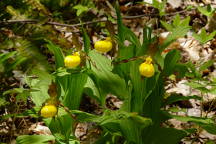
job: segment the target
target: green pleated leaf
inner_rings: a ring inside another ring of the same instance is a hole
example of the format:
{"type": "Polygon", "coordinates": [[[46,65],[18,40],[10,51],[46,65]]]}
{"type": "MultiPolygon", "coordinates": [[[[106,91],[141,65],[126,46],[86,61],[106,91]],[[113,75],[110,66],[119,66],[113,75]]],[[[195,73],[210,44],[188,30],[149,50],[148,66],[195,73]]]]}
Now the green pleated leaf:
{"type": "Polygon", "coordinates": [[[38,78],[37,79],[33,79],[26,77],[26,81],[30,87],[30,88],[34,90],[29,92],[31,93],[30,94],[32,99],[36,106],[41,106],[45,101],[45,100],[49,98],[48,90],[50,83],[51,85],[52,78],[50,74],[44,71],[37,69],[33,69],[32,71],[34,75],[38,76],[38,78]]]}
{"type": "Polygon", "coordinates": [[[57,141],[68,141],[70,138],[72,130],[72,127],[74,123],[73,123],[74,121],[70,115],[66,112],[65,111],[63,108],[58,108],[58,113],[56,117],[54,118],[44,118],[43,120],[47,126],[48,126],[52,133],[55,137],[57,141]]]}
{"type": "Polygon", "coordinates": [[[172,128],[160,128],[156,130],[148,137],[148,135],[145,135],[146,138],[145,139],[143,142],[144,143],[161,144],[178,144],[181,140],[181,139],[185,137],[191,133],[196,132],[193,130],[194,131],[189,130],[189,131],[184,130],[180,130],[172,128]]]}
{"type": "Polygon", "coordinates": [[[148,126],[152,124],[152,123],[151,119],[139,116],[137,113],[129,113],[124,111],[118,110],[120,111],[106,111],[103,116],[98,119],[98,121],[99,125],[100,125],[108,130],[108,131],[121,134],[119,132],[128,139],[129,139],[132,137],[133,140],[140,137],[141,131],[138,131],[148,126]]]}
{"type": "Polygon", "coordinates": [[[94,51],[90,51],[89,55],[93,63],[91,67],[92,67],[92,75],[94,75],[96,79],[98,88],[104,92],[102,93],[111,93],[121,98],[122,99],[126,97],[127,97],[128,93],[126,87],[125,81],[116,74],[112,73],[113,66],[111,64],[111,60],[93,50],[94,51]]]}
{"type": "Polygon", "coordinates": [[[212,134],[216,134],[216,124],[213,120],[209,118],[194,117],[190,116],[192,117],[186,116],[188,117],[184,116],[186,117],[183,116],[171,115],[171,117],[176,119],[180,121],[187,122],[192,122],[200,126],[208,132],[212,134]]]}
{"type": "Polygon", "coordinates": [[[152,123],[151,119],[143,117],[140,116],[135,113],[130,113],[130,116],[126,119],[122,119],[120,122],[120,126],[122,134],[128,142],[138,143],[136,144],[142,143],[144,137],[142,137],[142,130],[146,127],[150,126],[152,123]]]}
{"type": "Polygon", "coordinates": [[[63,102],[63,104],[69,108],[70,109],[78,109],[79,107],[83,92],[83,90],[87,80],[87,75],[84,73],[81,73],[77,74],[72,74],[69,76],[65,76],[66,80],[63,81],[67,81],[67,84],[64,88],[63,86],[64,91],[63,102]]]}
{"type": "Polygon", "coordinates": [[[115,111],[107,110],[104,112],[102,116],[98,116],[84,112],[77,110],[72,110],[71,113],[76,115],[77,120],[80,122],[94,122],[101,126],[108,131],[112,133],[124,134],[124,132],[129,134],[132,128],[133,129],[135,127],[139,127],[140,130],[152,124],[152,123],[151,119],[147,118],[141,116],[136,113],[131,113],[119,110],[115,111]],[[132,125],[129,125],[128,121],[130,121],[130,124],[132,125]],[[126,131],[128,132],[125,132],[126,131]]]}
{"type": "Polygon", "coordinates": [[[201,100],[201,97],[199,96],[193,95],[195,96],[183,96],[179,94],[173,94],[170,96],[166,99],[165,98],[165,102],[163,104],[164,106],[167,105],[171,104],[175,102],[188,100],[192,99],[201,100]]]}
{"type": "Polygon", "coordinates": [[[71,113],[76,115],[76,120],[80,122],[90,122],[94,121],[100,117],[89,113],[77,110],[71,110],[71,113]]]}
{"type": "Polygon", "coordinates": [[[49,141],[51,141],[55,140],[55,137],[51,135],[21,135],[23,136],[18,136],[16,140],[16,143],[19,144],[48,144],[49,141]]]}
{"type": "Polygon", "coordinates": [[[88,77],[87,81],[84,87],[84,93],[99,101],[100,103],[100,94],[99,90],[96,86],[93,80],[89,77],[88,77]]]}

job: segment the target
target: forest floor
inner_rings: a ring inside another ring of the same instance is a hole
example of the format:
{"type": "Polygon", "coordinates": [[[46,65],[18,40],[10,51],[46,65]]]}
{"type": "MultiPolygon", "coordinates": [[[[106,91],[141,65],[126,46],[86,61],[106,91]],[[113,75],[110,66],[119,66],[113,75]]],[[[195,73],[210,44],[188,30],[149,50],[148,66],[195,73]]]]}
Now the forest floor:
{"type": "MultiPolygon", "coordinates": [[[[184,83],[188,82],[187,78],[180,79],[170,78],[167,82],[166,90],[168,94],[177,93],[185,96],[192,95],[197,95],[203,97],[203,101],[188,100],[170,105],[166,108],[180,115],[215,117],[216,107],[216,100],[215,102],[216,95],[207,93],[203,93],[188,86],[184,83]]],[[[148,6],[138,4],[132,5],[126,0],[120,0],[120,6],[123,17],[123,23],[133,31],[138,36],[142,39],[143,28],[145,25],[149,25],[154,28],[153,34],[160,35],[160,41],[162,42],[165,40],[168,33],[160,24],[160,18],[157,11],[153,8],[148,6]]],[[[210,19],[206,16],[202,15],[195,9],[186,9],[190,6],[201,6],[209,4],[216,9],[216,2],[208,0],[204,0],[199,2],[190,0],[185,1],[177,0],[168,0],[168,6],[166,10],[166,14],[163,18],[164,21],[171,22],[178,13],[183,18],[190,16],[191,18],[190,25],[192,25],[194,30],[198,32],[204,26],[210,32],[215,29],[216,23],[216,15],[210,19]],[[208,20],[212,22],[211,24],[207,25],[208,20]]],[[[16,136],[27,134],[51,134],[50,130],[41,120],[30,117],[21,118],[13,117],[0,121],[0,140],[3,142],[14,144],[16,136]]],[[[192,37],[192,33],[189,32],[186,37],[180,38],[175,42],[169,46],[168,50],[177,49],[181,51],[182,61],[186,62],[190,61],[194,64],[205,61],[216,59],[216,38],[202,45],[192,37]]],[[[100,128],[94,126],[94,123],[78,123],[75,132],[75,136],[82,141],[83,144],[88,144],[93,142],[100,134],[100,128]]],[[[209,140],[216,141],[216,135],[210,134],[203,130],[183,139],[181,144],[188,144],[193,142],[193,144],[200,144],[205,143],[209,140]]],[[[87,96],[84,96],[80,108],[81,110],[95,114],[99,114],[102,113],[100,106],[94,100],[87,96]]],[[[21,82],[23,80],[17,77],[23,74],[18,71],[14,71],[14,76],[9,79],[3,79],[1,83],[8,86],[17,87],[21,82]]],[[[107,108],[114,110],[121,108],[122,102],[118,98],[112,95],[108,95],[106,101],[107,108]]],[[[180,129],[197,127],[190,123],[185,123],[172,119],[167,122],[167,125],[180,129]]],[[[10,113],[16,113],[17,108],[13,108],[13,102],[16,102],[15,97],[11,96],[9,100],[10,102],[10,107],[0,109],[0,116],[10,113]]],[[[216,77],[216,62],[214,65],[210,67],[203,73],[203,77],[216,77]]],[[[32,101],[29,98],[27,104],[19,103],[19,112],[22,112],[33,107],[32,101]]],[[[71,32],[64,31],[63,27],[56,27],[66,38],[70,37],[71,32]]],[[[107,1],[105,2],[106,8],[110,8],[110,13],[115,17],[114,7],[107,1]]],[[[91,35],[93,41],[97,41],[100,34],[96,32],[91,35]]],[[[103,13],[97,16],[98,18],[103,19],[103,13]]],[[[92,25],[89,25],[90,30],[92,25]]]]}

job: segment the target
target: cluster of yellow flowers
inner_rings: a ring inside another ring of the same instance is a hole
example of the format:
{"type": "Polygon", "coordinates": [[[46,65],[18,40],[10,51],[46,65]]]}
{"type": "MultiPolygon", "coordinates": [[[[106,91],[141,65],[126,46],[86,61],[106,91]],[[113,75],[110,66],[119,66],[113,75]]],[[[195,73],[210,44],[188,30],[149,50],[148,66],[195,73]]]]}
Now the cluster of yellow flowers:
{"type": "MultiPolygon", "coordinates": [[[[74,54],[66,56],[64,60],[65,67],[70,68],[74,68],[80,65],[81,61],[81,60],[79,52],[75,52],[74,54]]],[[[105,53],[111,50],[112,48],[112,44],[111,39],[112,38],[108,37],[104,40],[102,40],[95,42],[95,45],[94,46],[97,51],[101,53],[105,53]]]]}
{"type": "MultiPolygon", "coordinates": [[[[139,70],[141,75],[147,77],[152,77],[154,75],[155,69],[154,71],[154,66],[153,66],[151,57],[147,57],[144,63],[143,63],[139,66],[139,70]]],[[[103,53],[109,52],[112,48],[112,42],[110,37],[108,37],[104,40],[102,40],[95,42],[94,47],[98,52],[103,53]]],[[[80,65],[81,61],[80,54],[77,52],[76,51],[73,55],[69,55],[65,57],[64,61],[65,65],[65,67],[70,68],[74,68],[80,65]]]]}
{"type": "MultiPolygon", "coordinates": [[[[151,77],[154,75],[155,71],[154,67],[152,63],[152,59],[150,56],[145,59],[145,60],[146,61],[141,64],[140,63],[139,70],[140,74],[145,77],[151,77]]],[[[79,52],[75,52],[74,54],[66,56],[64,60],[65,67],[70,68],[74,68],[80,65],[81,61],[80,55],[79,52]]],[[[112,48],[112,42],[110,37],[109,37],[104,40],[102,40],[95,42],[94,47],[98,52],[103,53],[109,52],[112,48]]],[[[49,104],[44,106],[43,106],[40,112],[41,112],[41,116],[46,117],[44,118],[54,117],[57,113],[57,107],[53,104],[49,104]]]]}

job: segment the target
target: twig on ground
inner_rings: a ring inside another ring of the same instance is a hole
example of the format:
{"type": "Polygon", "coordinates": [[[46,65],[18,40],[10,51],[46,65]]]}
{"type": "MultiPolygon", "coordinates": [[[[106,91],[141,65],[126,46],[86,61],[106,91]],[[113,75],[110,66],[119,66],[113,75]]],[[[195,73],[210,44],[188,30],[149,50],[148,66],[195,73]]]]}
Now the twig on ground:
{"type": "MultiPolygon", "coordinates": [[[[64,24],[56,22],[49,21],[44,23],[41,24],[48,25],[53,25],[65,27],[72,27],[72,28],[84,25],[87,25],[101,22],[105,22],[108,20],[97,20],[93,21],[89,21],[81,23],[73,24],[64,24]]],[[[23,20],[10,20],[0,21],[0,24],[6,24],[19,23],[34,24],[41,23],[41,21],[40,20],[32,19],[25,19],[23,20]]],[[[141,14],[143,15],[129,16],[124,16],[121,18],[126,19],[133,19],[140,18],[148,16],[148,17],[151,16],[159,16],[159,14],[141,14]]],[[[182,10],[180,11],[179,11],[171,13],[165,14],[165,16],[171,16],[182,13],[186,12],[188,10],[182,10]]],[[[116,17],[115,19],[117,19],[116,17]]]]}

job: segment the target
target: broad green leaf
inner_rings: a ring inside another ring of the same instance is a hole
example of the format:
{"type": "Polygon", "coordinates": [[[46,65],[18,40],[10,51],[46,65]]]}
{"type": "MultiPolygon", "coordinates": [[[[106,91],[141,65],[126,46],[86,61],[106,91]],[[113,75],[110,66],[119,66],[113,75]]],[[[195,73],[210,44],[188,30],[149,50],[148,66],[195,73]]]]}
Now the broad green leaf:
{"type": "Polygon", "coordinates": [[[184,96],[177,94],[173,94],[166,99],[165,100],[164,105],[168,105],[174,103],[175,102],[188,100],[192,99],[201,100],[201,97],[195,95],[193,96],[184,96]]]}
{"type": "Polygon", "coordinates": [[[77,110],[72,110],[70,111],[71,113],[76,115],[76,120],[80,122],[91,122],[95,121],[95,120],[100,118],[100,117],[89,113],[77,110]]]}
{"type": "Polygon", "coordinates": [[[136,114],[138,113],[130,113],[130,117],[126,119],[121,120],[120,123],[120,127],[123,135],[128,142],[140,143],[143,142],[142,131],[145,128],[151,125],[152,125],[152,123],[151,119],[142,117],[138,115],[136,114]]]}
{"type": "MultiPolygon", "coordinates": [[[[135,132],[137,135],[136,129],[139,128],[139,130],[141,130],[146,127],[152,124],[152,123],[151,119],[142,117],[138,115],[135,113],[129,113],[122,111],[108,111],[100,118],[99,123],[99,125],[106,128],[108,131],[113,132],[120,132],[124,135],[122,136],[131,137],[132,134],[131,131],[135,132]]],[[[136,137],[132,138],[135,139],[135,138],[136,137]]],[[[140,132],[142,131],[138,131],[140,132]]]]}
{"type": "Polygon", "coordinates": [[[130,75],[132,87],[133,88],[131,94],[130,98],[126,100],[130,100],[124,102],[124,106],[128,102],[128,106],[130,107],[126,108],[133,112],[137,112],[140,114],[144,113],[143,112],[143,107],[140,107],[140,105],[143,106],[146,100],[151,94],[154,90],[154,89],[157,84],[159,74],[158,73],[154,73],[156,74],[150,78],[146,78],[141,76],[139,72],[139,65],[140,65],[139,61],[132,61],[134,62],[130,62],[130,75]]]}
{"type": "Polygon", "coordinates": [[[99,101],[100,103],[100,94],[99,90],[92,79],[89,77],[88,77],[87,81],[84,87],[84,93],[85,93],[89,96],[90,96],[95,99],[99,101]]]}
{"type": "Polygon", "coordinates": [[[215,122],[211,119],[207,118],[195,117],[190,116],[192,117],[186,116],[188,117],[184,116],[186,117],[183,116],[171,115],[171,117],[176,119],[180,121],[187,122],[192,122],[200,126],[208,132],[212,134],[216,134],[216,126],[215,122]]]}
{"type": "Polygon", "coordinates": [[[142,135],[146,137],[145,138],[143,142],[145,143],[164,144],[178,144],[181,140],[181,139],[185,137],[191,133],[193,133],[196,131],[192,131],[190,130],[188,131],[184,130],[180,130],[172,128],[161,128],[157,129],[153,129],[154,132],[152,133],[147,133],[146,135],[142,135]]]}
{"type": "Polygon", "coordinates": [[[43,120],[45,123],[49,128],[54,136],[55,136],[56,140],[61,142],[62,141],[69,141],[71,135],[72,127],[74,123],[74,121],[68,113],[62,108],[58,108],[58,115],[54,118],[44,118],[43,120]]]}
{"type": "Polygon", "coordinates": [[[93,144],[114,144],[118,142],[118,138],[117,140],[114,138],[118,137],[116,138],[120,137],[116,135],[112,135],[113,133],[112,134],[108,132],[104,133],[97,139],[97,141],[93,144]]]}
{"type": "Polygon", "coordinates": [[[17,137],[16,142],[18,144],[48,144],[49,141],[51,141],[55,140],[55,137],[51,135],[22,135],[17,137]]]}
{"type": "Polygon", "coordinates": [[[193,81],[191,82],[187,82],[186,84],[191,87],[195,89],[197,89],[201,91],[202,92],[206,93],[210,92],[210,89],[206,88],[206,85],[204,84],[198,83],[200,82],[193,81]]]}
{"type": "Polygon", "coordinates": [[[152,123],[151,119],[140,116],[136,113],[130,113],[123,111],[119,110],[115,111],[107,110],[104,112],[102,116],[98,116],[84,112],[76,110],[72,110],[71,113],[75,114],[77,116],[77,120],[81,122],[95,122],[104,128],[108,131],[112,133],[119,133],[117,134],[123,133],[124,135],[124,129],[128,131],[132,130],[131,129],[127,129],[126,126],[128,127],[128,119],[131,123],[131,127],[132,129],[135,125],[137,128],[137,126],[141,129],[142,129],[152,124],[152,123]]]}
{"type": "MultiPolygon", "coordinates": [[[[69,140],[69,144],[80,144],[80,141],[76,140],[76,138],[72,139],[69,140]]],[[[63,144],[64,144],[64,143],[63,142],[63,144]]]]}
{"type": "Polygon", "coordinates": [[[125,81],[116,74],[112,73],[113,67],[111,64],[111,60],[109,60],[109,59],[93,50],[89,52],[89,57],[90,55],[91,60],[95,65],[90,66],[92,67],[93,74],[97,78],[98,84],[99,85],[95,84],[106,93],[111,93],[121,98],[126,98],[128,94],[126,87],[125,81]]]}
{"type": "Polygon", "coordinates": [[[140,124],[139,123],[135,123],[134,121],[130,119],[125,119],[127,120],[122,120],[120,124],[120,129],[121,127],[122,134],[128,142],[129,143],[134,143],[139,144],[137,143],[142,143],[143,139],[142,135],[141,137],[142,131],[143,128],[147,126],[150,126],[148,125],[141,125],[143,126],[145,126],[142,128],[140,124]]]}
{"type": "MultiPolygon", "coordinates": [[[[128,79],[129,81],[130,79],[130,68],[131,70],[130,66],[131,68],[130,62],[121,62],[123,63],[115,64],[115,62],[113,66],[114,66],[113,72],[117,74],[122,78],[124,79],[127,84],[128,79]]],[[[130,46],[121,49],[121,57],[119,54],[119,58],[117,60],[119,61],[127,59],[133,57],[134,53],[133,55],[133,51],[135,47],[134,45],[128,45],[130,46]]]]}
{"type": "Polygon", "coordinates": [[[45,100],[49,98],[48,90],[49,86],[50,85],[52,80],[52,76],[48,73],[44,71],[36,69],[34,69],[32,70],[32,74],[33,74],[39,78],[36,79],[26,78],[26,81],[28,81],[28,84],[31,89],[35,89],[38,91],[31,91],[30,94],[32,99],[36,106],[41,106],[45,101],[45,100]]]}
{"type": "Polygon", "coordinates": [[[83,92],[84,86],[86,84],[87,78],[87,74],[83,73],[78,73],[80,74],[73,74],[67,75],[63,77],[62,77],[65,84],[66,81],[66,85],[64,87],[62,84],[63,91],[64,89],[64,94],[62,100],[63,98],[63,104],[69,108],[70,109],[78,109],[79,107],[83,92]]]}
{"type": "Polygon", "coordinates": [[[164,82],[160,73],[159,73],[153,78],[148,80],[147,84],[145,85],[147,86],[146,90],[150,89],[152,90],[148,92],[147,99],[145,99],[143,106],[143,115],[152,119],[153,123],[156,125],[160,122],[163,117],[157,117],[160,115],[161,111],[162,100],[164,95],[165,90],[164,89],[164,82]],[[154,86],[153,88],[151,87],[154,86]]]}

